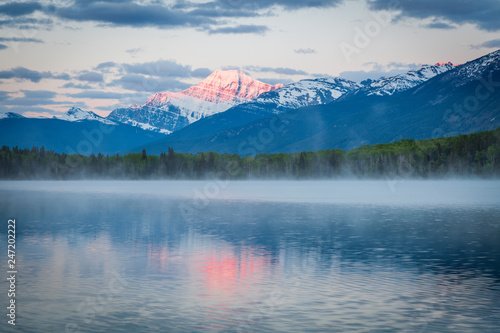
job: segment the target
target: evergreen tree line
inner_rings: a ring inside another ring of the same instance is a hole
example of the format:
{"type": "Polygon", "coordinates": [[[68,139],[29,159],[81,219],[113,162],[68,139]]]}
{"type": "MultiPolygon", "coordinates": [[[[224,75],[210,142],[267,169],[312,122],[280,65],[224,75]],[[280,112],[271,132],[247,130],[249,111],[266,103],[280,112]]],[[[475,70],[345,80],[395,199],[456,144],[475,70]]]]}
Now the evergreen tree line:
{"type": "Polygon", "coordinates": [[[241,157],[235,154],[220,154],[215,152],[192,154],[174,152],[173,148],[168,148],[168,152],[158,155],[147,155],[146,151],[123,155],[85,155],[58,153],[37,147],[21,149],[3,146],[0,155],[0,179],[85,179],[89,178],[106,179],[199,179],[208,178],[241,179],[260,178],[264,179],[283,178],[297,178],[301,179],[314,178],[365,177],[413,177],[418,178],[460,176],[499,177],[500,173],[500,128],[493,131],[487,131],[453,137],[416,141],[412,139],[406,139],[392,143],[364,146],[348,151],[336,149],[287,154],[283,153],[269,154],[263,153],[252,156],[241,157]]]}

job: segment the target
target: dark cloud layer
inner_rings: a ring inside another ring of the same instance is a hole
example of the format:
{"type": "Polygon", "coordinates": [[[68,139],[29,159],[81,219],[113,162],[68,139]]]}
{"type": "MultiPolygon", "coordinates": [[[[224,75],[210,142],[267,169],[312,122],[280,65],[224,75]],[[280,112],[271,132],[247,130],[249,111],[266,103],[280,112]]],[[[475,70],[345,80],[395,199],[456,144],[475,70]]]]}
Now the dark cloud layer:
{"type": "Polygon", "coordinates": [[[52,21],[38,21],[33,18],[24,18],[22,17],[40,11],[51,17],[57,17],[65,20],[83,22],[89,21],[112,26],[172,28],[186,27],[194,27],[212,34],[225,34],[248,33],[263,34],[270,28],[264,26],[250,25],[239,25],[227,27],[227,19],[247,18],[273,15],[271,10],[276,7],[286,10],[296,10],[304,8],[324,8],[337,6],[346,0],[255,0],[251,1],[243,0],[217,0],[204,3],[198,3],[187,1],[179,1],[168,4],[158,1],[110,0],[75,0],[71,5],[57,6],[52,4],[46,5],[43,1],[22,3],[12,2],[0,6],[0,15],[11,17],[16,17],[17,21],[9,20],[0,20],[0,24],[21,24],[21,20],[31,20],[30,24],[51,25],[52,21]]]}
{"type": "Polygon", "coordinates": [[[141,5],[129,1],[111,2],[107,2],[79,2],[72,6],[64,7],[57,10],[56,15],[60,18],[77,21],[91,21],[110,24],[118,26],[125,26],[144,27],[148,26],[161,27],[198,26],[216,23],[209,18],[191,15],[187,13],[178,11],[172,11],[168,7],[159,5],[141,5]]]}
{"type": "Polygon", "coordinates": [[[9,70],[0,71],[0,79],[9,79],[28,80],[35,83],[39,82],[43,79],[47,79],[52,78],[52,79],[71,80],[70,76],[67,74],[56,74],[49,72],[40,72],[31,70],[24,67],[17,67],[9,70]]]}
{"type": "Polygon", "coordinates": [[[476,45],[472,45],[471,48],[475,49],[486,48],[500,48],[500,37],[499,39],[495,39],[487,41],[484,42],[476,45]]]}
{"type": "Polygon", "coordinates": [[[474,25],[483,30],[492,31],[496,31],[500,30],[500,1],[496,0],[437,0],[397,0],[368,0],[369,7],[373,10],[396,10],[400,11],[400,18],[404,17],[408,17],[420,19],[435,18],[448,21],[452,23],[461,24],[469,23],[474,25]]]}
{"type": "Polygon", "coordinates": [[[42,10],[43,6],[38,2],[10,2],[6,4],[0,5],[0,13],[9,16],[14,17],[32,14],[33,12],[42,10]]]}

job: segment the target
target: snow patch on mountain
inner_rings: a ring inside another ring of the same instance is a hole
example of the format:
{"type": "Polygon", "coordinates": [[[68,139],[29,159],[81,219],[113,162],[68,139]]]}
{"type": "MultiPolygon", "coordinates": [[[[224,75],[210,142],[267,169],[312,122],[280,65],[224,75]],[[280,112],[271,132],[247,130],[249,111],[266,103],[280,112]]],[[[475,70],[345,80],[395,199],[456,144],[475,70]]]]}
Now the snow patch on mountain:
{"type": "Polygon", "coordinates": [[[346,93],[363,87],[359,84],[342,78],[321,78],[317,79],[307,79],[292,83],[285,86],[274,91],[263,94],[255,100],[255,103],[266,104],[275,104],[277,109],[294,109],[302,107],[330,103],[346,93]]]}
{"type": "Polygon", "coordinates": [[[500,50],[498,50],[493,52],[474,60],[468,62],[457,68],[457,70],[453,72],[453,76],[456,78],[456,82],[453,82],[453,84],[460,85],[464,85],[471,81],[483,79],[487,81],[491,80],[492,78],[485,77],[483,73],[488,72],[492,73],[500,70],[500,50]]]}
{"type": "Polygon", "coordinates": [[[412,88],[438,75],[448,71],[455,67],[452,63],[448,62],[449,63],[438,63],[434,65],[423,65],[419,70],[411,70],[406,73],[387,78],[383,78],[370,83],[355,93],[357,95],[361,94],[368,96],[374,95],[381,96],[386,96],[401,92],[412,88]]]}
{"type": "Polygon", "coordinates": [[[65,114],[58,118],[58,119],[67,121],[76,122],[84,120],[99,121],[105,124],[110,125],[115,125],[117,124],[109,120],[98,115],[91,111],[85,111],[81,109],[76,107],[71,107],[65,114]]]}

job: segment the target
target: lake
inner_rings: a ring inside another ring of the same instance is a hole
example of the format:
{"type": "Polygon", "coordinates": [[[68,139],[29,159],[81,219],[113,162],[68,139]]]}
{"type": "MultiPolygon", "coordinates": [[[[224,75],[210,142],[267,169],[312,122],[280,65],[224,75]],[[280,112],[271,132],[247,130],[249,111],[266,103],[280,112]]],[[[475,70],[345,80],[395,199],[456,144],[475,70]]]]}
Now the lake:
{"type": "Polygon", "coordinates": [[[382,181],[0,181],[0,204],[3,223],[0,245],[4,254],[1,264],[2,275],[7,277],[7,219],[16,218],[16,326],[7,324],[7,314],[9,281],[3,278],[0,287],[0,306],[3,310],[1,332],[496,332],[500,331],[500,181],[470,180],[414,181],[400,179],[382,181]]]}

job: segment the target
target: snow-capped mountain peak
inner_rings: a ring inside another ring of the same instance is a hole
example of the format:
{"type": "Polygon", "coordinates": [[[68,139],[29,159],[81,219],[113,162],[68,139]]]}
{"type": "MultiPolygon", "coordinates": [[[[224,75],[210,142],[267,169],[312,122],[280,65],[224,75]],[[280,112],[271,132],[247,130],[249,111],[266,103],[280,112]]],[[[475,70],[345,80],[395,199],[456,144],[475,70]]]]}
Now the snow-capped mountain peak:
{"type": "Polygon", "coordinates": [[[283,86],[282,84],[272,85],[253,79],[240,70],[225,70],[227,71],[216,70],[209,76],[198,84],[178,93],[166,92],[157,93],[150,98],[145,104],[149,106],[160,106],[168,103],[174,100],[180,100],[186,97],[191,97],[201,101],[205,101],[217,104],[229,104],[233,105],[249,101],[257,98],[260,94],[280,88],[283,86]]]}
{"type": "Polygon", "coordinates": [[[19,114],[11,112],[5,112],[7,113],[2,112],[1,114],[0,112],[0,119],[16,119],[25,118],[25,117],[19,114]]]}
{"type": "Polygon", "coordinates": [[[239,70],[217,70],[198,84],[180,92],[161,92],[154,95],[141,107],[134,106],[127,108],[114,110],[108,117],[109,119],[150,130],[167,133],[174,131],[205,117],[225,111],[231,107],[253,100],[262,94],[282,87],[282,84],[272,85],[256,80],[239,70]]]}
{"type": "Polygon", "coordinates": [[[282,109],[294,109],[307,106],[325,104],[332,102],[344,94],[362,87],[360,84],[341,78],[325,77],[327,78],[310,79],[306,79],[286,85],[278,89],[271,92],[265,93],[258,97],[255,102],[263,104],[273,104],[277,108],[274,112],[278,112],[282,109]]]}
{"type": "Polygon", "coordinates": [[[103,123],[111,125],[115,125],[115,123],[100,116],[91,111],[85,111],[81,109],[76,107],[71,107],[65,114],[58,118],[58,119],[68,121],[79,121],[86,120],[99,121],[103,123]]]}
{"type": "Polygon", "coordinates": [[[406,73],[387,78],[382,78],[378,80],[372,81],[354,93],[354,95],[364,95],[369,96],[374,95],[383,96],[392,95],[412,88],[436,76],[452,69],[456,66],[450,62],[446,63],[441,63],[441,62],[434,65],[423,65],[417,70],[411,70],[406,73]]]}
{"type": "Polygon", "coordinates": [[[231,102],[235,100],[239,102],[244,102],[252,100],[256,98],[262,93],[274,90],[283,87],[283,84],[272,85],[253,79],[240,70],[233,70],[221,71],[217,70],[199,84],[184,91],[180,94],[196,97],[201,99],[218,103],[222,103],[231,102]]]}

